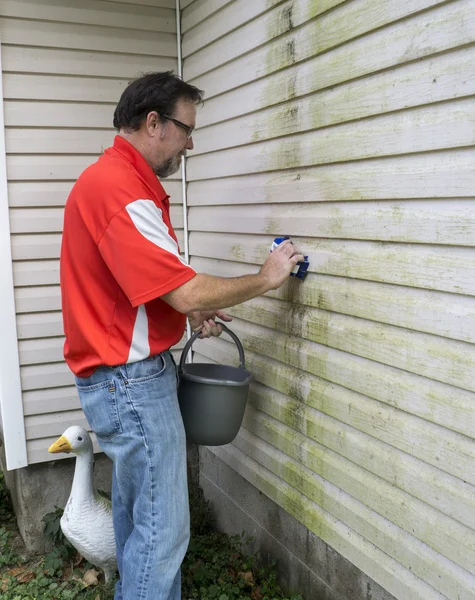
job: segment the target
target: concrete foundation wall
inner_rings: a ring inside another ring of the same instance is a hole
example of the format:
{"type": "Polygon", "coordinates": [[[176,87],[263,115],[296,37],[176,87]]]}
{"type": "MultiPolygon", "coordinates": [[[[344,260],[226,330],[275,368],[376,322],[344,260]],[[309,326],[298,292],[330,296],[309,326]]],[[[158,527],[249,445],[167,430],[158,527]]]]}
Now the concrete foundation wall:
{"type": "Polygon", "coordinates": [[[265,564],[276,558],[280,584],[289,593],[302,593],[306,600],[395,600],[392,596],[351,563],[325,543],[205,448],[200,448],[200,484],[216,518],[218,528],[229,534],[245,533],[253,538],[248,550],[259,553],[261,559],[265,564]]]}

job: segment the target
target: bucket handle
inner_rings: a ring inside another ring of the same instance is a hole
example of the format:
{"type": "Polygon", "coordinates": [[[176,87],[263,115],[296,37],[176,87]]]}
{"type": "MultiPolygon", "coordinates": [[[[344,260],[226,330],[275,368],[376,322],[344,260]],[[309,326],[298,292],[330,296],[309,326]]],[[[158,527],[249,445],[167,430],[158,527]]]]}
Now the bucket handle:
{"type": "MultiPolygon", "coordinates": [[[[239,339],[235,333],[230,330],[227,326],[220,322],[223,332],[225,332],[233,339],[237,346],[239,353],[239,359],[240,361],[239,368],[245,369],[245,361],[244,350],[242,345],[239,339]]],[[[182,352],[182,353],[179,365],[179,371],[182,372],[184,367],[186,358],[189,352],[194,341],[198,338],[202,331],[196,331],[193,335],[187,342],[182,352]]]]}

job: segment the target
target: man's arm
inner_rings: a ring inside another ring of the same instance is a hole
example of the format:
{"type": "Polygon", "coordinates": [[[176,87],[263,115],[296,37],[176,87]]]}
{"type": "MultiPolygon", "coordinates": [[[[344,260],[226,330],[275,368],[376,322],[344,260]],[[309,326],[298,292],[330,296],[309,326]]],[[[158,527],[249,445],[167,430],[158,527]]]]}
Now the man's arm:
{"type": "Polygon", "coordinates": [[[184,315],[195,311],[215,310],[236,305],[263,294],[270,290],[278,288],[286,281],[297,262],[305,260],[303,255],[299,254],[290,241],[286,241],[279,245],[268,257],[258,274],[246,275],[240,277],[228,278],[219,277],[203,274],[198,274],[192,279],[181,286],[162,296],[162,299],[184,315]]]}

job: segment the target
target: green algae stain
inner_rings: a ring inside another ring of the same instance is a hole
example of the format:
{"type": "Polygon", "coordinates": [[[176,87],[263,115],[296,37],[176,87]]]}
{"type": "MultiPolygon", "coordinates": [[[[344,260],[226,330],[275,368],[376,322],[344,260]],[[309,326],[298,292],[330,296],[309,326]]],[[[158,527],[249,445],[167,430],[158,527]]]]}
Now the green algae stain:
{"type": "Polygon", "coordinates": [[[343,237],[343,223],[345,216],[341,208],[333,207],[330,210],[331,219],[330,224],[328,231],[328,236],[338,238],[343,237]]]}
{"type": "Polygon", "coordinates": [[[391,218],[392,222],[402,225],[404,220],[403,208],[400,204],[396,204],[391,206],[391,218]]]}
{"type": "Polygon", "coordinates": [[[298,81],[297,73],[293,70],[293,72],[286,71],[281,74],[277,74],[269,78],[265,88],[260,99],[260,108],[266,108],[273,105],[296,98],[298,81]]]}
{"type": "Polygon", "coordinates": [[[282,35],[293,29],[294,25],[293,21],[294,1],[286,2],[281,8],[270,13],[266,28],[266,38],[268,41],[274,38],[282,35]]]}
{"type": "Polygon", "coordinates": [[[273,170],[277,170],[293,168],[301,166],[302,162],[300,140],[296,139],[285,139],[280,141],[278,145],[274,146],[270,151],[268,157],[269,167],[273,170]]]}
{"type": "MultiPolygon", "coordinates": [[[[280,69],[282,69],[296,62],[295,42],[293,38],[286,36],[280,40],[271,44],[266,54],[265,63],[265,72],[269,74],[280,69]]],[[[267,24],[266,39],[271,40],[292,30],[294,26],[293,19],[294,2],[289,2],[280,9],[271,14],[267,24]]]]}
{"type": "Polygon", "coordinates": [[[256,127],[256,130],[252,131],[251,136],[251,140],[252,142],[256,142],[261,141],[261,136],[260,127],[256,127]]]}
{"type": "Polygon", "coordinates": [[[245,261],[245,254],[240,245],[237,244],[232,246],[230,251],[233,256],[237,259],[241,261],[245,261]]]}
{"type": "Polygon", "coordinates": [[[277,236],[280,234],[279,229],[280,225],[279,224],[279,220],[275,219],[270,219],[266,221],[264,229],[264,233],[269,234],[267,235],[277,236]]]}
{"type": "Polygon", "coordinates": [[[253,125],[253,132],[251,136],[253,141],[270,139],[299,132],[301,128],[300,111],[299,103],[293,102],[284,104],[281,108],[272,110],[264,116],[260,115],[256,116],[253,125]]]}

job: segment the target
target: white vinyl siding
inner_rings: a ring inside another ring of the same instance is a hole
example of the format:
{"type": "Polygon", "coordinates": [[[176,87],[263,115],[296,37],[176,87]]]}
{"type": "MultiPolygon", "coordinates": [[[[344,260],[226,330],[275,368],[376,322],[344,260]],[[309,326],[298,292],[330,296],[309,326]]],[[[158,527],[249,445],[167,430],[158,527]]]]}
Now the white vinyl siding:
{"type": "MultiPolygon", "coordinates": [[[[130,80],[148,71],[177,70],[177,48],[175,2],[171,0],[112,1],[98,0],[2,0],[0,8],[0,38],[2,46],[4,105],[9,208],[18,339],[28,459],[30,464],[51,459],[46,450],[51,442],[72,424],[86,424],[75,390],[73,376],[63,360],[63,336],[59,282],[59,260],[64,204],[74,181],[113,141],[112,117],[116,103],[130,80]]],[[[174,178],[163,183],[172,201],[172,219],[181,242],[183,228],[181,180],[174,178]]]]}
{"type": "MultiPolygon", "coordinates": [[[[475,600],[475,275],[475,0],[351,0],[182,1],[184,79],[205,90],[205,106],[199,111],[194,151],[187,162],[191,265],[198,271],[228,277],[257,272],[275,236],[288,235],[310,259],[310,272],[304,283],[293,279],[278,290],[231,309],[233,329],[244,344],[247,365],[254,376],[243,428],[232,445],[208,449],[400,600],[475,600]]],[[[195,360],[236,363],[237,349],[226,337],[195,342],[195,360]]]]}

